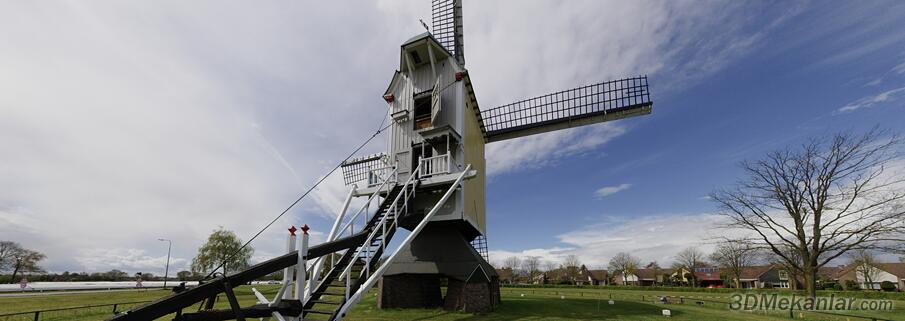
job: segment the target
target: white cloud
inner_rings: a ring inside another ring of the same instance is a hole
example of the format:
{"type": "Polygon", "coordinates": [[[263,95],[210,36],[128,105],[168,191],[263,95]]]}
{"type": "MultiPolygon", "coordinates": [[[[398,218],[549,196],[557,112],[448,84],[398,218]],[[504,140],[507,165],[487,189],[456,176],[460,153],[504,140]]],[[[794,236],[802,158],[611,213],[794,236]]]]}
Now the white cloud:
{"type": "Polygon", "coordinates": [[[576,128],[548,133],[540,135],[536,135],[490,144],[486,146],[488,175],[496,175],[526,169],[537,169],[552,165],[562,158],[579,155],[590,151],[625,133],[625,128],[617,124],[607,123],[585,128],[576,128]]]}
{"type": "Polygon", "coordinates": [[[559,235],[559,241],[566,245],[547,248],[538,248],[515,251],[499,250],[491,251],[491,260],[500,261],[510,256],[535,256],[546,262],[560,263],[568,255],[576,254],[584,264],[592,268],[606,268],[610,258],[620,252],[627,252],[640,258],[645,262],[656,261],[662,266],[667,266],[673,262],[675,254],[688,246],[697,246],[706,253],[711,252],[713,245],[708,242],[708,238],[728,232],[714,229],[725,220],[722,216],[715,214],[684,214],[682,215],[660,215],[631,218],[607,218],[598,223],[559,235]]]}
{"type": "MultiPolygon", "coordinates": [[[[237,3],[162,1],[152,3],[128,2],[101,5],[85,2],[5,2],[0,5],[0,29],[5,30],[0,47],[0,151],[0,234],[49,255],[44,267],[55,271],[81,269],[142,268],[162,255],[157,237],[174,239],[174,257],[188,258],[218,225],[235,231],[243,239],[253,234],[370,133],[385,115],[380,96],[398,62],[399,43],[423,30],[416,19],[429,17],[429,2],[330,3],[263,3],[252,6],[237,3]],[[77,249],[111,248],[115,249],[86,260],[77,249]]],[[[689,2],[528,2],[469,2],[465,8],[468,68],[472,72],[482,106],[486,108],[562,88],[643,73],[650,74],[657,96],[667,88],[680,88],[713,73],[759,44],[760,32],[746,31],[736,19],[746,14],[744,4],[703,5],[689,2]]],[[[626,124],[615,122],[488,145],[489,175],[551,165],[565,157],[588,154],[628,131],[626,124]]],[[[347,190],[336,177],[330,177],[313,195],[252,243],[260,253],[282,253],[284,227],[304,221],[326,231],[347,190]]],[[[383,149],[379,139],[360,153],[371,153],[383,149]]]]}
{"type": "MultiPolygon", "coordinates": [[[[166,271],[166,267],[167,259],[166,255],[160,256],[153,256],[147,255],[145,250],[137,249],[112,248],[110,249],[94,249],[82,250],[75,254],[75,260],[87,271],[104,271],[114,269],[129,271],[151,272],[162,276],[166,271]]],[[[191,269],[189,266],[190,260],[175,257],[171,257],[169,262],[170,266],[169,272],[172,276],[179,271],[191,269]]]]}
{"type": "Polygon", "coordinates": [[[905,74],[905,61],[903,61],[903,62],[893,68],[892,71],[898,74],[905,74]]]}
{"type": "Polygon", "coordinates": [[[625,183],[615,186],[608,186],[600,188],[593,193],[599,198],[605,197],[619,192],[631,188],[632,184],[625,183]]]}
{"type": "Polygon", "coordinates": [[[861,98],[837,109],[835,113],[845,113],[854,111],[859,109],[871,107],[877,104],[891,102],[895,101],[905,95],[905,86],[900,88],[893,89],[877,94],[861,98]]]}
{"type": "MultiPolygon", "coordinates": [[[[723,69],[734,60],[744,56],[764,43],[768,33],[799,12],[797,5],[774,17],[766,18],[771,21],[766,27],[750,18],[750,6],[742,2],[727,2],[709,5],[681,1],[647,2],[569,1],[567,6],[559,2],[489,1],[465,6],[466,61],[474,80],[479,102],[484,109],[576,86],[649,73],[654,101],[672,91],[681,90],[723,69]],[[605,12],[606,19],[601,19],[601,12],[605,12]]],[[[493,143],[487,146],[488,174],[494,175],[549,166],[565,155],[570,156],[598,150],[609,141],[627,133],[630,124],[641,120],[637,118],[617,122],[493,143]]]]}

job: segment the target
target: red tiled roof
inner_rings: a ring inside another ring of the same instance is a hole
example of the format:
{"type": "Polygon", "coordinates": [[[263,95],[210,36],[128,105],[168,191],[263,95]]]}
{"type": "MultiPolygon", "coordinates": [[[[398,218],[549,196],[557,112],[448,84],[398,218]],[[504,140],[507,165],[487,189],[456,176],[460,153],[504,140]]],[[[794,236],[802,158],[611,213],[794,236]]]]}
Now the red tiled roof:
{"type": "Polygon", "coordinates": [[[820,277],[832,279],[836,279],[840,278],[843,274],[847,272],[846,267],[842,266],[825,266],[818,269],[817,275],[820,277]]]}
{"type": "Polygon", "coordinates": [[[905,263],[881,263],[877,264],[877,268],[887,272],[894,275],[899,278],[905,278],[905,263]]]}
{"type": "Polygon", "coordinates": [[[754,266],[743,268],[741,272],[741,279],[759,279],[761,275],[762,275],[774,267],[767,265],[765,266],[754,266]]]}
{"type": "Polygon", "coordinates": [[[593,279],[598,280],[603,280],[607,279],[608,274],[608,270],[588,270],[588,272],[593,279]]]}

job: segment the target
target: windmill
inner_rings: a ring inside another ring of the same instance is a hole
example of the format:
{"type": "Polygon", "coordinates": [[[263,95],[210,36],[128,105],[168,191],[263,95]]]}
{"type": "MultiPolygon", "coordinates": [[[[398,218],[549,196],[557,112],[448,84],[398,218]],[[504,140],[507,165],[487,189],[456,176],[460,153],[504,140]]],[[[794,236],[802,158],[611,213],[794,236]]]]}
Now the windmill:
{"type": "Polygon", "coordinates": [[[148,320],[176,312],[176,320],[223,320],[256,317],[284,320],[314,319],[339,320],[374,286],[378,285],[378,305],[382,308],[442,307],[449,310],[490,311],[500,303],[498,275],[486,260],[486,249],[472,244],[486,244],[485,144],[558,130],[649,114],[652,107],[646,76],[607,81],[547,94],[492,108],[480,108],[465,61],[461,0],[432,0],[432,30],[415,36],[401,44],[399,66],[383,95],[389,120],[387,148],[384,153],[353,158],[342,164],[343,177],[350,190],[325,242],[309,247],[306,226],[300,238],[292,228],[287,245],[288,254],[214,280],[117,316],[113,320],[148,320]],[[271,300],[255,290],[259,304],[242,308],[232,291],[233,287],[282,269],[284,277],[279,293],[271,300]],[[230,310],[214,310],[213,303],[219,293],[225,293],[230,303],[230,310]],[[399,228],[412,231],[397,247],[389,243],[399,228]],[[346,213],[353,198],[367,199],[359,210],[346,213]],[[184,309],[201,302],[199,312],[183,313],[184,309]],[[445,282],[447,290],[444,296],[440,289],[445,282]]]}

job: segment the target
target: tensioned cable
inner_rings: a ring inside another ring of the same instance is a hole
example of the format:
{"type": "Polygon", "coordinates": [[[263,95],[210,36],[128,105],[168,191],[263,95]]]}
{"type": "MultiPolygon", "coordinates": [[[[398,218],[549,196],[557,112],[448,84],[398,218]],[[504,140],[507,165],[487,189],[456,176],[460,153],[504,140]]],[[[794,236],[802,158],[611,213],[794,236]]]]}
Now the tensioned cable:
{"type": "Polygon", "coordinates": [[[238,253],[247,246],[255,239],[296,205],[314,190],[322,182],[352,157],[378,135],[391,126],[391,125],[382,126],[386,120],[385,116],[380,125],[381,127],[353,151],[349,155],[330,170],[327,174],[323,176],[312,186],[304,193],[300,196],[278,215],[241,246],[241,247],[228,256],[215,268],[206,276],[202,279],[208,279],[213,275],[238,253]]]}
{"type": "MultiPolygon", "coordinates": [[[[328,177],[365,146],[378,135],[391,126],[391,125],[383,126],[389,116],[385,115],[382,120],[375,133],[368,138],[345,158],[329,171],[326,175],[322,176],[319,180],[278,215],[260,230],[251,238],[247,241],[238,249],[228,256],[215,268],[206,276],[202,279],[208,279],[213,275],[238,253],[248,245],[268,228],[278,220],[308,195],[328,177]]],[[[455,81],[446,85],[439,90],[442,92],[455,83],[455,81]]],[[[387,113],[389,114],[390,110],[389,107],[387,113]]]]}

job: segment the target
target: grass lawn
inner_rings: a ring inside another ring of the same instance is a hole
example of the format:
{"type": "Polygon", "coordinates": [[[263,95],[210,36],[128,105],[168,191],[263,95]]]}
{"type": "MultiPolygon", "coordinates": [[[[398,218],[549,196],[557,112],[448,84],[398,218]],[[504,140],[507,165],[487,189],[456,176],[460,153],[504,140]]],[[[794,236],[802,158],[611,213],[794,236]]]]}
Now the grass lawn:
{"type": "MultiPolygon", "coordinates": [[[[474,314],[458,312],[449,312],[438,309],[376,309],[376,295],[371,294],[355,307],[346,320],[643,320],[668,319],[660,314],[663,309],[671,309],[673,316],[668,320],[775,320],[788,319],[788,311],[765,313],[731,311],[727,309],[728,294],[618,290],[586,288],[550,289],[502,288],[503,303],[496,311],[486,314],[474,314]],[[655,295],[671,295],[691,297],[682,304],[664,304],[655,302],[655,295]],[[614,306],[607,303],[611,297],[615,302],[614,306]],[[698,300],[704,300],[704,305],[694,304],[698,300]]],[[[0,314],[33,310],[125,302],[152,300],[170,293],[162,290],[145,290],[102,293],[88,293],[16,298],[0,298],[0,314]]],[[[43,313],[41,320],[101,320],[111,315],[112,307],[97,308],[43,313]]],[[[844,312],[848,314],[894,320],[905,320],[905,301],[895,301],[896,310],[889,312],[844,312]]],[[[860,320],[855,318],[812,313],[796,313],[795,318],[799,320],[860,320]]],[[[249,285],[236,289],[241,305],[250,305],[255,302],[249,285]]],[[[258,289],[269,296],[277,290],[275,286],[257,285],[258,289]]],[[[0,317],[0,321],[7,320],[34,320],[31,314],[14,317],[0,317]]],[[[228,303],[222,298],[217,303],[217,307],[228,308],[228,303]]]]}

